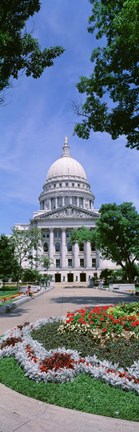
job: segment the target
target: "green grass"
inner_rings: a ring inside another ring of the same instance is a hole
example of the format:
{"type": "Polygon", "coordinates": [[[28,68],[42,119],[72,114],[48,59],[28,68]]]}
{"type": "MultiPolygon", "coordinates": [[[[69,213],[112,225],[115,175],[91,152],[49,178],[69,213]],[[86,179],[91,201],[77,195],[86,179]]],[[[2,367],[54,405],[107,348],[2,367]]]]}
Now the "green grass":
{"type": "Polygon", "coordinates": [[[0,299],[2,299],[4,297],[11,297],[9,296],[14,295],[18,293],[18,292],[17,288],[13,288],[13,287],[10,289],[0,289],[0,299]]]}
{"type": "Polygon", "coordinates": [[[100,381],[83,374],[79,376],[72,382],[62,384],[48,383],[37,383],[29,379],[25,376],[23,371],[13,358],[5,358],[0,360],[0,381],[4,384],[18,392],[30,397],[52,404],[72,409],[94,414],[135,421],[139,421],[139,400],[137,395],[132,392],[126,392],[120,389],[115,388],[100,381]]]}

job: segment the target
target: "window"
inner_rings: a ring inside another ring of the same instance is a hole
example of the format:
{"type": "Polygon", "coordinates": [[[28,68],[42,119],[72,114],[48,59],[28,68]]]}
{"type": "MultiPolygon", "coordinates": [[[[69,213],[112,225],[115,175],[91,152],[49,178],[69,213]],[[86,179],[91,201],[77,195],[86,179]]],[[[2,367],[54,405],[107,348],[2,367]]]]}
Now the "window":
{"type": "Polygon", "coordinates": [[[65,196],[65,205],[69,204],[70,202],[70,197],[69,196],[65,196]]]}
{"type": "Polygon", "coordinates": [[[59,183],[59,187],[62,187],[62,183],[59,183]]]}
{"type": "Polygon", "coordinates": [[[54,233],[55,238],[60,238],[61,236],[61,230],[60,229],[56,229],[55,228],[54,233]]]}
{"type": "Polygon", "coordinates": [[[96,268],[96,259],[93,258],[92,261],[92,267],[95,268],[96,268]]]}
{"type": "Polygon", "coordinates": [[[80,267],[84,267],[84,259],[80,259],[80,267]]]}
{"type": "Polygon", "coordinates": [[[84,243],[80,243],[79,246],[79,251],[84,251],[84,243]]]}
{"type": "Polygon", "coordinates": [[[95,251],[95,246],[93,242],[91,242],[91,251],[95,251]]]}
{"type": "Polygon", "coordinates": [[[68,259],[68,267],[72,267],[72,259],[68,259]]]}
{"type": "Polygon", "coordinates": [[[74,187],[74,183],[72,183],[72,187],[74,187]]]}
{"type": "Polygon", "coordinates": [[[51,198],[51,208],[52,210],[55,209],[55,198],[51,198]]]}
{"type": "Polygon", "coordinates": [[[79,206],[82,207],[83,207],[83,198],[81,196],[79,199],[79,206]]]}
{"type": "Polygon", "coordinates": [[[44,242],[43,247],[44,252],[48,252],[48,245],[49,244],[45,243],[44,242]]]}
{"type": "Polygon", "coordinates": [[[78,277],[77,275],[75,280],[76,280],[77,283],[78,279],[78,277]]]}
{"type": "Polygon", "coordinates": [[[62,205],[62,197],[60,195],[57,200],[58,207],[61,207],[62,205]]]}
{"type": "Polygon", "coordinates": [[[56,259],[56,268],[60,268],[60,259],[56,259]]]}
{"type": "Polygon", "coordinates": [[[80,184],[78,182],[78,187],[80,187],[80,184]]]}
{"type": "Polygon", "coordinates": [[[66,237],[69,238],[70,236],[70,230],[67,230],[66,233],[66,237]]]}
{"type": "Polygon", "coordinates": [[[77,198],[78,197],[74,196],[72,198],[72,204],[77,206],[77,198]]]}
{"type": "Polygon", "coordinates": [[[55,252],[60,252],[60,243],[58,241],[55,245],[55,252]]]}
{"type": "Polygon", "coordinates": [[[67,251],[70,252],[72,251],[72,246],[70,242],[68,242],[67,245],[67,251]]]}

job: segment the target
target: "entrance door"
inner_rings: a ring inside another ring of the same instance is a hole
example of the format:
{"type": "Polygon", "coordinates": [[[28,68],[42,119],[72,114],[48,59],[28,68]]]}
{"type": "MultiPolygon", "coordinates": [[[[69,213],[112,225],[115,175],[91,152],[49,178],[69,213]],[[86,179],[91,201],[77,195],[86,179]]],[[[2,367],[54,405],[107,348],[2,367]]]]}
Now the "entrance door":
{"type": "Polygon", "coordinates": [[[56,273],[55,276],[55,282],[61,282],[61,274],[60,273],[56,273]]]}
{"type": "Polygon", "coordinates": [[[80,282],[86,282],[86,273],[80,273],[80,282]]]}
{"type": "Polygon", "coordinates": [[[73,282],[73,273],[69,273],[68,275],[67,273],[68,281],[69,282],[73,282]]]}

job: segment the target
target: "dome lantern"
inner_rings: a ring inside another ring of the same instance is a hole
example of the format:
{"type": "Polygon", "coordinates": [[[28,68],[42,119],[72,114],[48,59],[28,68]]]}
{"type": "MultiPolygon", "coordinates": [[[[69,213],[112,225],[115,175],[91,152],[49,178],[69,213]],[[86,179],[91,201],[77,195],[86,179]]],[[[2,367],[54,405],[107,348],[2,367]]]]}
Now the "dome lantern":
{"type": "Polygon", "coordinates": [[[65,136],[64,144],[62,148],[63,150],[62,158],[63,157],[71,157],[70,154],[70,146],[68,144],[68,138],[69,137],[65,136]]]}

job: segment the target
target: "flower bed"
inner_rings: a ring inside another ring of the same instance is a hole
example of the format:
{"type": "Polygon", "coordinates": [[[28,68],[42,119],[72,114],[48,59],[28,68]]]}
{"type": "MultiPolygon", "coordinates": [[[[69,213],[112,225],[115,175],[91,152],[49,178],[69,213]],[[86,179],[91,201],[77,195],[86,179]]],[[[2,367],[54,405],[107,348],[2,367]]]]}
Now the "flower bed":
{"type": "MultiPolygon", "coordinates": [[[[95,355],[93,356],[81,357],[78,351],[62,348],[55,349],[47,351],[42,344],[32,339],[31,332],[40,328],[44,325],[46,325],[55,321],[61,323],[61,318],[50,319],[40,320],[34,324],[26,323],[15,328],[5,333],[5,335],[1,338],[0,351],[0,356],[5,357],[14,356],[25,372],[26,376],[38,382],[42,381],[47,382],[59,382],[61,383],[73,380],[79,373],[86,373],[93,377],[101,379],[114,386],[122,388],[126,390],[135,390],[139,395],[139,361],[137,361],[130,367],[125,370],[123,368],[119,368],[118,364],[113,364],[110,362],[105,360],[101,361],[95,355]]],[[[69,319],[69,313],[67,319],[69,319]]]]}
{"type": "Polygon", "coordinates": [[[13,300],[15,301],[23,294],[21,293],[17,293],[17,294],[5,296],[5,297],[0,298],[0,302],[2,306],[4,302],[5,303],[9,302],[13,300]]]}
{"type": "Polygon", "coordinates": [[[74,313],[68,312],[65,319],[59,328],[59,332],[63,333],[66,332],[89,333],[92,338],[97,339],[103,344],[109,339],[126,338],[126,339],[137,338],[139,337],[139,304],[134,302],[134,303],[125,304],[121,304],[116,306],[97,306],[91,309],[85,308],[78,310],[74,313]]]}

